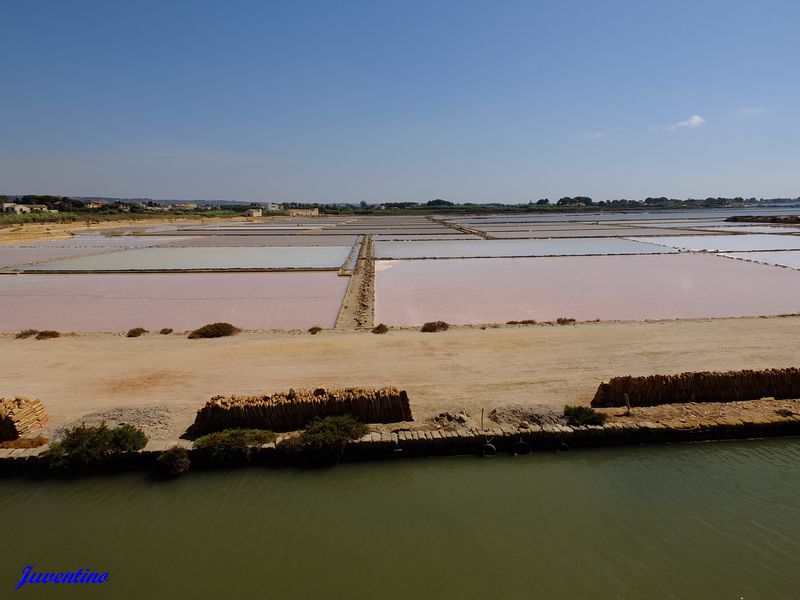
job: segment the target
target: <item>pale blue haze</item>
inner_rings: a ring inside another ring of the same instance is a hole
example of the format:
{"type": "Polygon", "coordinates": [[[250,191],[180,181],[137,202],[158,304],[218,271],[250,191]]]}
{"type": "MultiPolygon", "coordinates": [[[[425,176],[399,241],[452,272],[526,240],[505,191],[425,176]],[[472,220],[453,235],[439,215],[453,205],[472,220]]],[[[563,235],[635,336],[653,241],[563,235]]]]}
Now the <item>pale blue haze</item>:
{"type": "Polygon", "coordinates": [[[39,193],[134,197],[353,202],[450,200],[515,202],[582,194],[599,199],[654,196],[800,196],[800,45],[797,34],[800,4],[793,1],[454,1],[116,2],[0,0],[3,50],[0,54],[0,193],[39,193]]]}

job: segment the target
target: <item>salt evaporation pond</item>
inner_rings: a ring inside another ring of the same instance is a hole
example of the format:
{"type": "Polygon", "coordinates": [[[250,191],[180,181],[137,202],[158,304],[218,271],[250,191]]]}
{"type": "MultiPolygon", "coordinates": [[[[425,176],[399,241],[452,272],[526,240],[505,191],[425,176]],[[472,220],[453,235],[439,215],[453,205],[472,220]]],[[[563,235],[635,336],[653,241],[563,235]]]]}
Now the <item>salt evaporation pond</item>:
{"type": "Polygon", "coordinates": [[[350,246],[303,246],[299,247],[164,247],[129,250],[100,255],[54,261],[27,267],[25,271],[135,271],[158,270],[216,270],[235,269],[338,268],[345,260],[350,250],[350,246]]]}
{"type": "Polygon", "coordinates": [[[584,255],[601,254],[641,254],[674,252],[674,250],[650,244],[621,239],[545,239],[541,240],[486,240],[440,241],[407,243],[401,242],[375,242],[375,258],[388,259],[487,257],[584,255]]]}
{"type": "Polygon", "coordinates": [[[788,267],[796,269],[800,269],[800,252],[794,251],[778,251],[776,252],[756,252],[734,253],[726,253],[721,256],[724,256],[767,264],[788,267]]]}
{"type": "Polygon", "coordinates": [[[212,247],[227,246],[231,247],[300,246],[337,246],[341,245],[352,246],[358,237],[354,235],[333,235],[301,234],[299,235],[249,235],[245,236],[231,235],[216,235],[193,238],[182,241],[176,241],[172,239],[162,240],[162,247],[212,247]]]}
{"type": "Polygon", "coordinates": [[[418,325],[427,321],[442,320],[454,323],[489,323],[528,319],[551,321],[562,316],[586,320],[630,320],[767,315],[800,312],[800,272],[709,255],[688,254],[538,258],[393,261],[377,261],[376,266],[376,321],[392,325],[418,325]]]}
{"type": "Polygon", "coordinates": [[[722,252],[773,250],[800,250],[800,236],[755,234],[751,235],[726,235],[710,235],[670,237],[644,238],[630,237],[635,241],[644,241],[683,250],[697,251],[722,252]]]}
{"type": "Polygon", "coordinates": [[[612,229],[606,228],[598,229],[566,230],[549,232],[541,230],[517,231],[496,231],[486,232],[492,237],[502,239],[525,238],[585,237],[623,237],[634,236],[685,235],[696,235],[698,231],[687,229],[682,230],[676,229],[667,229],[625,228],[621,227],[612,229]]]}
{"type": "Polygon", "coordinates": [[[14,332],[29,328],[79,332],[104,331],[123,331],[140,326],[150,330],[171,327],[177,330],[192,329],[210,322],[225,321],[250,329],[307,328],[313,325],[333,328],[349,278],[339,276],[334,272],[316,272],[294,273],[266,272],[261,273],[111,274],[35,275],[0,275],[0,332],[14,332]]]}
{"type": "Polygon", "coordinates": [[[58,247],[28,247],[6,246],[0,245],[0,268],[28,263],[88,255],[99,254],[104,253],[104,249],[95,247],[85,247],[81,248],[69,247],[60,248],[58,247]]]}
{"type": "Polygon", "coordinates": [[[726,232],[747,233],[781,234],[800,233],[800,228],[783,226],[763,226],[754,225],[750,226],[722,226],[714,229],[717,230],[726,232]]]}

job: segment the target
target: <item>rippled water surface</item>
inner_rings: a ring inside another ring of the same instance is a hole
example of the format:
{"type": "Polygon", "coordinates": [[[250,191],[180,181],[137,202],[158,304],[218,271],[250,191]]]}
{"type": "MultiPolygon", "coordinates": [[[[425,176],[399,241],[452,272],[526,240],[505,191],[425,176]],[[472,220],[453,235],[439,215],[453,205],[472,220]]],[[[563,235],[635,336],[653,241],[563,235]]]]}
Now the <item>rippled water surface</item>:
{"type": "Polygon", "coordinates": [[[0,586],[4,598],[27,591],[26,597],[78,596],[101,590],[32,588],[12,591],[23,565],[52,570],[87,568],[111,573],[102,595],[115,598],[650,598],[795,598],[800,584],[800,442],[784,440],[579,451],[511,458],[422,460],[341,466],[318,471],[252,469],[225,473],[193,474],[177,482],[156,483],[139,474],[63,482],[5,479],[0,487],[4,543],[0,545],[0,586]]]}

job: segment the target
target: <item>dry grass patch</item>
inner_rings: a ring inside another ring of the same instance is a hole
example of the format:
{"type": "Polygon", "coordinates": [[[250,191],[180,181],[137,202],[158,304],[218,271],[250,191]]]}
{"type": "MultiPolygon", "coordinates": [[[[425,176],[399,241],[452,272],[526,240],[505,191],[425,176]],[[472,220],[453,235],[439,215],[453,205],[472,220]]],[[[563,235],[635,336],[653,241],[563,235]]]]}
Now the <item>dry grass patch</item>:
{"type": "Polygon", "coordinates": [[[420,332],[434,332],[447,331],[449,328],[449,323],[442,321],[435,321],[433,322],[426,322],[421,328],[420,332]]]}
{"type": "Polygon", "coordinates": [[[141,327],[137,327],[131,329],[127,332],[126,337],[131,338],[139,337],[149,332],[141,327]]]}

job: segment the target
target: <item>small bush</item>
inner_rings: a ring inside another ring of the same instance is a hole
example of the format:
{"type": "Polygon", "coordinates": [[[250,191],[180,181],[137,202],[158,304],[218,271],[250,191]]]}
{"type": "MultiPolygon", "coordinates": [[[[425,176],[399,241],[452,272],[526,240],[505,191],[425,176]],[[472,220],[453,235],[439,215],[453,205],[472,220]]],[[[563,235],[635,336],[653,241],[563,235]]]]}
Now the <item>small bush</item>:
{"type": "Polygon", "coordinates": [[[193,331],[189,334],[188,339],[215,338],[231,336],[240,332],[240,329],[229,323],[221,322],[208,324],[193,331]]]}
{"type": "Polygon", "coordinates": [[[527,325],[534,325],[537,323],[536,320],[531,319],[527,319],[519,322],[520,324],[527,325]]]}
{"type": "Polygon", "coordinates": [[[590,407],[584,406],[570,406],[568,405],[564,407],[564,415],[567,419],[568,425],[572,426],[591,425],[602,425],[607,420],[607,415],[599,412],[590,407]]]}
{"type": "Polygon", "coordinates": [[[83,425],[67,430],[59,441],[51,445],[45,454],[52,468],[71,467],[81,468],[101,464],[111,456],[123,452],[140,450],[147,444],[148,436],[140,429],[128,424],[122,424],[110,430],[104,422],[98,426],[87,426],[83,425]]]}
{"type": "Polygon", "coordinates": [[[33,336],[37,335],[40,331],[33,329],[26,329],[16,334],[16,339],[26,339],[33,336]]]}
{"type": "Polygon", "coordinates": [[[157,460],[157,468],[159,473],[166,477],[177,477],[188,472],[190,468],[190,460],[188,451],[184,448],[179,446],[173,446],[160,454],[157,460]]]}
{"type": "Polygon", "coordinates": [[[511,320],[506,322],[507,325],[516,325],[520,324],[520,321],[515,320],[511,320]]]}
{"type": "Polygon", "coordinates": [[[434,332],[447,331],[449,328],[449,324],[443,321],[436,321],[434,322],[427,322],[421,327],[421,332],[434,332]]]}
{"type": "Polygon", "coordinates": [[[148,437],[142,429],[126,423],[123,423],[110,430],[110,442],[113,450],[122,452],[139,450],[145,447],[148,441],[148,437]]]}
{"type": "Polygon", "coordinates": [[[559,325],[564,325],[573,324],[577,321],[574,318],[560,317],[555,322],[559,325]]]}
{"type": "Polygon", "coordinates": [[[214,463],[218,464],[244,462],[249,458],[252,447],[272,442],[276,439],[276,435],[271,431],[256,429],[240,429],[236,428],[210,433],[195,440],[194,447],[202,452],[214,463]]]}
{"type": "Polygon", "coordinates": [[[317,418],[308,424],[298,437],[286,439],[281,445],[283,449],[300,455],[312,462],[335,462],[339,460],[348,441],[359,438],[368,432],[368,427],[349,414],[343,416],[331,416],[323,418],[317,418]]]}
{"type": "Polygon", "coordinates": [[[159,332],[160,335],[168,335],[173,333],[173,329],[171,328],[162,328],[159,332]]]}
{"type": "Polygon", "coordinates": [[[126,337],[131,338],[139,337],[149,332],[141,327],[137,327],[131,329],[127,332],[126,337]]]}
{"type": "Polygon", "coordinates": [[[321,332],[323,328],[319,326],[312,326],[312,327],[308,329],[308,332],[313,335],[315,335],[320,332],[321,332]]]}
{"type": "Polygon", "coordinates": [[[380,323],[371,329],[372,334],[384,334],[388,333],[389,329],[389,327],[382,323],[380,323]]]}
{"type": "Polygon", "coordinates": [[[51,330],[45,330],[37,332],[35,339],[40,340],[58,338],[61,336],[60,332],[51,330]]]}

